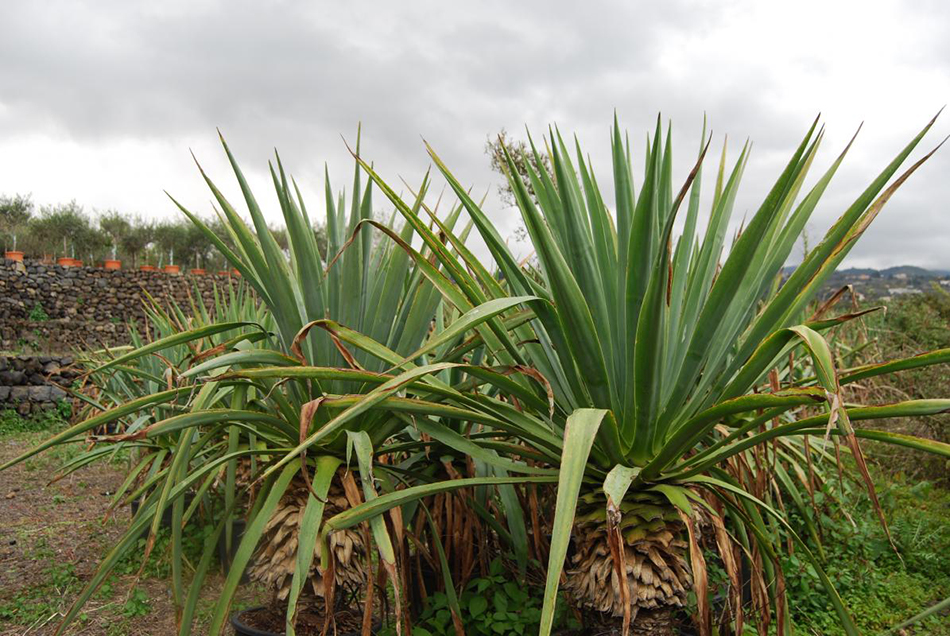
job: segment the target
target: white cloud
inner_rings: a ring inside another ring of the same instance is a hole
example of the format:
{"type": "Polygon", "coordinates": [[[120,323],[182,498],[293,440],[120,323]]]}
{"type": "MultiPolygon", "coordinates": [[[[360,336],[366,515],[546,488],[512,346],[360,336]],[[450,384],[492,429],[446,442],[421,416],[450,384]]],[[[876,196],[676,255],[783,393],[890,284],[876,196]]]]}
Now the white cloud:
{"type": "MultiPolygon", "coordinates": [[[[756,143],[736,213],[752,212],[818,111],[830,125],[818,169],[828,164],[863,119],[867,126],[813,221],[812,234],[827,226],[950,95],[950,48],[944,36],[950,10],[941,2],[753,2],[573,3],[563,2],[395,3],[208,2],[41,2],[0,4],[0,193],[31,192],[40,204],[75,199],[89,208],[116,208],[160,217],[175,214],[161,190],[167,189],[188,205],[207,211],[208,194],[187,153],[190,147],[217,180],[235,192],[214,131],[220,125],[274,221],[279,213],[267,193],[266,162],[277,145],[286,166],[298,177],[314,210],[321,209],[323,162],[328,161],[336,188],[348,183],[352,166],[339,135],[353,141],[357,123],[363,121],[365,152],[388,179],[417,182],[429,163],[419,136],[426,137],[463,181],[493,194],[496,181],[482,152],[486,136],[504,127],[518,134],[526,123],[539,135],[554,121],[564,133],[577,132],[609,187],[606,130],[615,107],[638,145],[659,111],[676,122],[675,145],[681,174],[694,154],[704,111],[717,135],[728,133],[735,151],[748,135],[756,143]]],[[[945,150],[907,184],[852,254],[851,263],[883,266],[900,263],[950,268],[948,211],[950,156],[945,150]]],[[[489,203],[504,232],[514,228],[514,216],[489,203]]]]}

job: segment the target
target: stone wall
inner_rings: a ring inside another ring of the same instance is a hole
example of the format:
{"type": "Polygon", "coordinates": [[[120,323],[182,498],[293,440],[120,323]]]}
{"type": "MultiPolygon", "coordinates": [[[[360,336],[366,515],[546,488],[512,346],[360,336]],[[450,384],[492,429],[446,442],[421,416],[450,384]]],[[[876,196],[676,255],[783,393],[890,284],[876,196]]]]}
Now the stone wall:
{"type": "Polygon", "coordinates": [[[68,396],[59,386],[69,387],[80,373],[71,367],[73,360],[67,356],[22,356],[0,356],[0,411],[9,409],[18,411],[22,416],[41,410],[55,408],[58,402],[68,396]]]}
{"type": "Polygon", "coordinates": [[[187,306],[189,295],[196,287],[206,305],[212,306],[214,285],[224,288],[238,280],[225,276],[170,275],[163,272],[144,272],[136,270],[108,270],[88,267],[70,268],[28,260],[24,263],[0,261],[0,350],[21,352],[25,350],[48,353],[68,353],[77,349],[127,343],[125,323],[132,319],[141,320],[144,316],[142,301],[144,290],[157,299],[173,298],[187,306]]]}
{"type": "Polygon", "coordinates": [[[120,322],[111,322],[81,321],[73,319],[39,321],[21,320],[7,320],[0,323],[0,350],[23,352],[28,351],[34,354],[43,354],[47,355],[74,351],[78,349],[92,350],[121,345],[128,344],[128,330],[125,324],[120,322]]]}

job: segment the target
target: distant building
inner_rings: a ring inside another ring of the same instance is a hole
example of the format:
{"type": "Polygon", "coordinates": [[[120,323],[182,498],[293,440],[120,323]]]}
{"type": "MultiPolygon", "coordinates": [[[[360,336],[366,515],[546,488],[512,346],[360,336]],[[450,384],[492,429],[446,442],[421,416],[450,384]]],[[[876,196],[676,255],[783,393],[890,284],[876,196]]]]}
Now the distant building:
{"type": "Polygon", "coordinates": [[[916,294],[922,294],[922,291],[918,289],[903,287],[899,287],[895,288],[888,288],[889,294],[893,296],[899,295],[916,294]]]}

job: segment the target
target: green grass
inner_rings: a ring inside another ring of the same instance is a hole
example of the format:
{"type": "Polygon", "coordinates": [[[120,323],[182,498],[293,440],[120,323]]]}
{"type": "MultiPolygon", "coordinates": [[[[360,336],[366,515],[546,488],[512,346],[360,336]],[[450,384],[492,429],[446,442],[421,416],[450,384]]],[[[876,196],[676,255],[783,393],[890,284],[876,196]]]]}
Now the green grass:
{"type": "MultiPolygon", "coordinates": [[[[863,633],[873,634],[897,624],[950,595],[950,492],[927,481],[911,482],[897,475],[881,476],[876,480],[878,493],[894,539],[904,561],[894,552],[865,494],[856,486],[845,485],[851,492],[846,495],[846,508],[854,523],[842,513],[823,517],[825,533],[824,545],[827,555],[825,568],[863,633]]],[[[833,610],[819,584],[816,573],[804,560],[794,554],[785,558],[790,609],[795,623],[806,632],[832,636],[843,634],[833,610]]],[[[908,634],[950,635],[950,618],[944,615],[931,617],[908,634]]]]}
{"type": "Polygon", "coordinates": [[[42,432],[47,433],[62,429],[68,422],[70,408],[68,402],[63,402],[54,409],[43,411],[27,416],[22,416],[13,410],[7,409],[0,411],[0,437],[5,436],[26,433],[42,432]]]}
{"type": "MultiPolygon", "coordinates": [[[[33,447],[45,441],[54,434],[66,429],[70,423],[71,404],[64,400],[57,403],[56,408],[32,414],[28,416],[22,416],[12,410],[0,410],[0,440],[6,439],[12,442],[22,442],[33,447]]],[[[56,446],[23,462],[23,468],[29,472],[38,473],[50,470],[55,471],[85,450],[85,440],[79,439],[56,446]]],[[[129,450],[121,449],[106,460],[113,465],[121,465],[129,459],[129,450]]],[[[88,487],[85,481],[80,481],[79,486],[84,489],[88,487]]],[[[58,503],[55,498],[51,500],[54,505],[58,503]]]]}
{"type": "MultiPolygon", "coordinates": [[[[48,564],[38,580],[9,598],[0,601],[0,627],[11,625],[27,627],[44,621],[51,616],[65,611],[84,583],[77,575],[74,564],[61,562],[45,537],[41,537],[32,549],[29,559],[48,564]]],[[[119,578],[133,576],[139,572],[145,544],[144,538],[139,541],[138,550],[123,560],[95,594],[98,601],[115,601],[115,606],[110,610],[117,616],[109,634],[129,634],[129,620],[150,614],[152,607],[148,594],[139,587],[128,590],[119,578]]],[[[154,549],[141,573],[145,579],[166,579],[170,576],[169,531],[163,528],[159,533],[154,549]]],[[[197,560],[200,555],[200,545],[210,528],[195,530],[190,526],[183,539],[186,558],[197,560]]]]}
{"type": "Polygon", "coordinates": [[[29,313],[28,317],[30,321],[37,322],[44,322],[49,320],[49,317],[44,308],[40,302],[36,302],[34,306],[29,313]]]}
{"type": "Polygon", "coordinates": [[[63,563],[57,560],[56,555],[45,538],[41,538],[33,549],[31,556],[33,560],[48,563],[40,580],[32,585],[20,591],[11,598],[0,602],[0,625],[11,624],[26,626],[42,622],[52,615],[62,611],[64,607],[64,597],[68,594],[76,592],[83,585],[76,574],[74,565],[70,563],[63,563]]]}
{"type": "MultiPolygon", "coordinates": [[[[16,529],[16,543],[29,546],[25,560],[42,565],[30,578],[21,582],[24,586],[15,590],[0,590],[0,633],[22,633],[34,626],[56,624],[88,579],[77,568],[76,564],[63,562],[53,548],[54,534],[49,528],[32,527],[16,529]]],[[[163,527],[158,534],[154,549],[142,569],[145,538],[139,540],[135,550],[123,559],[94,595],[96,608],[77,617],[82,629],[113,636],[127,636],[139,632],[143,617],[156,611],[155,597],[149,597],[148,587],[128,587],[141,568],[143,581],[168,581],[171,572],[170,531],[163,527]]],[[[52,410],[25,418],[12,411],[0,411],[0,438],[5,443],[35,445],[69,424],[62,414],[52,410]]],[[[24,463],[29,484],[45,483],[48,472],[54,470],[83,450],[83,444],[67,444],[53,449],[24,463]]],[[[184,529],[183,551],[187,564],[196,564],[201,554],[201,547],[212,527],[200,524],[197,518],[184,529]]],[[[258,585],[245,586],[232,607],[236,610],[263,604],[269,597],[258,585]]],[[[215,607],[214,598],[200,600],[196,619],[198,634],[208,626],[215,607]]],[[[62,493],[50,493],[49,502],[54,510],[68,502],[62,493]]],[[[90,536],[101,531],[96,520],[85,531],[90,536]]],[[[86,492],[91,484],[79,478],[74,485],[86,492]]],[[[127,452],[122,452],[110,460],[119,464],[127,460],[127,452]]]]}

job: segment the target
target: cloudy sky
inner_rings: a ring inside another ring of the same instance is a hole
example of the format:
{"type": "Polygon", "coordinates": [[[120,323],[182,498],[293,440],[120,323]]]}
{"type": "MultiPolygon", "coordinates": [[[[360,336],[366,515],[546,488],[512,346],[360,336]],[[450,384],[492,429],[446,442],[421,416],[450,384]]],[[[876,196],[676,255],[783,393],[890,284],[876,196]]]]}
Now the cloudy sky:
{"type": "MultiPolygon", "coordinates": [[[[75,199],[89,211],[111,208],[161,219],[176,213],[162,191],[167,190],[196,211],[209,212],[209,195],[189,157],[189,148],[229,193],[235,193],[214,129],[220,127],[275,222],[280,215],[265,178],[267,161],[276,146],[315,210],[321,210],[324,161],[337,189],[348,181],[353,168],[342,139],[354,140],[357,123],[363,122],[363,151],[389,180],[417,182],[429,164],[421,139],[429,141],[462,181],[491,196],[487,205],[507,235],[516,227],[515,214],[495,199],[499,177],[491,172],[484,151],[485,138],[503,128],[519,136],[525,125],[540,134],[550,122],[578,135],[606,184],[610,180],[607,132],[614,108],[636,144],[654,124],[658,112],[674,121],[674,150],[683,176],[697,147],[704,112],[719,144],[726,133],[735,152],[748,136],[755,145],[736,213],[752,212],[817,113],[829,127],[817,168],[827,165],[863,120],[864,129],[808,230],[816,238],[890,159],[950,97],[950,5],[940,0],[766,3],[750,1],[578,2],[357,2],[353,3],[195,0],[55,2],[0,2],[0,193],[30,193],[39,205],[75,199]]],[[[950,148],[945,148],[910,180],[855,249],[847,264],[879,267],[907,263],[950,270],[950,148]]],[[[929,149],[950,132],[950,114],[945,114],[923,144],[929,149]]]]}

